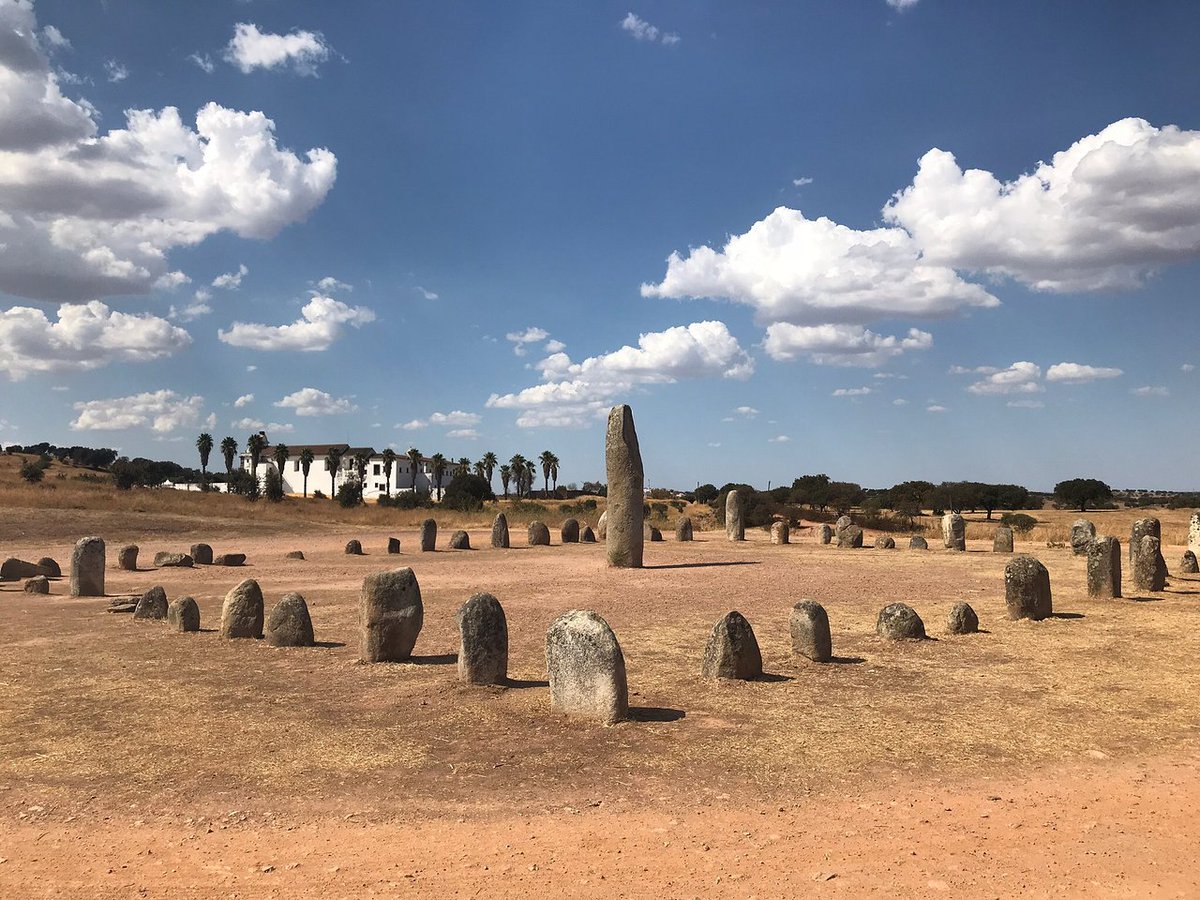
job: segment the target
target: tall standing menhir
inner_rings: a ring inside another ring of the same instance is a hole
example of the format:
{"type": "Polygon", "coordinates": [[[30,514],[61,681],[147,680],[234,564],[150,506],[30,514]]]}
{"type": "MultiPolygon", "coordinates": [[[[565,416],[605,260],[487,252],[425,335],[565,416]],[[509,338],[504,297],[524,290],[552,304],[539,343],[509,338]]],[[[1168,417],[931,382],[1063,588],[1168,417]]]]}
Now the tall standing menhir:
{"type": "Polygon", "coordinates": [[[643,564],[644,471],[631,408],[626,404],[610,409],[606,438],[607,500],[607,559],[609,567],[641,568],[643,564]]]}

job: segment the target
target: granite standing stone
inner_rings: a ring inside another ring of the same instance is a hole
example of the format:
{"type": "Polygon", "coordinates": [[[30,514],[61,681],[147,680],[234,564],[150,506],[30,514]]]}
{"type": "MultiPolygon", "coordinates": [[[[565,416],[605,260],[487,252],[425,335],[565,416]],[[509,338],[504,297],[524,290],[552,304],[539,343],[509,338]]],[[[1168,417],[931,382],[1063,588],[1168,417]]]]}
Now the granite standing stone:
{"type": "Polygon", "coordinates": [[[693,523],[689,516],[682,516],[677,523],[675,533],[675,538],[677,542],[688,542],[693,541],[693,523]]]}
{"type": "Polygon", "coordinates": [[[724,678],[748,680],[760,677],[763,673],[761,652],[751,625],[740,612],[730,611],[715,623],[705,648],[702,666],[702,676],[708,678],[724,678]]]}
{"type": "Polygon", "coordinates": [[[790,614],[789,627],[793,652],[816,662],[829,662],[832,658],[831,632],[827,613],[822,605],[810,599],[804,599],[794,605],[790,614]]]}
{"type": "Polygon", "coordinates": [[[1132,525],[1130,543],[1128,554],[1130,565],[1134,563],[1140,547],[1141,538],[1146,535],[1151,535],[1158,538],[1161,544],[1161,522],[1155,517],[1146,517],[1135,521],[1132,525]]]}
{"type": "Polygon", "coordinates": [[[363,581],[360,604],[360,618],[361,632],[360,657],[365,662],[396,662],[409,660],[423,624],[423,607],[419,585],[411,568],[406,567],[367,576],[363,581]]]}
{"type": "Polygon", "coordinates": [[[663,542],[663,537],[661,532],[657,527],[652,525],[647,521],[644,525],[644,540],[648,542],[663,542]]]}
{"type": "MultiPolygon", "coordinates": [[[[605,449],[608,486],[606,513],[601,517],[600,530],[607,544],[607,563],[610,567],[641,568],[643,564],[644,546],[644,470],[631,407],[622,404],[610,410],[607,427],[605,449]]],[[[623,659],[621,665],[621,680],[624,685],[623,659]]]]}
{"type": "Polygon", "coordinates": [[[597,541],[594,531],[590,526],[584,526],[580,533],[580,543],[596,543],[597,541]]]}
{"type": "Polygon", "coordinates": [[[1189,524],[1188,549],[1195,554],[1200,554],[1200,511],[1192,514],[1189,524]]]}
{"type": "Polygon", "coordinates": [[[506,517],[503,513],[498,513],[494,519],[491,534],[491,547],[498,549],[508,549],[510,545],[509,529],[506,517]]]}
{"type": "Polygon", "coordinates": [[[347,555],[363,555],[363,551],[360,540],[352,539],[345,544],[344,553],[347,555]]]}
{"type": "Polygon", "coordinates": [[[420,548],[421,552],[432,552],[436,550],[437,523],[433,518],[427,518],[422,522],[420,530],[420,548]]]}
{"type": "Polygon", "coordinates": [[[1195,552],[1189,549],[1184,551],[1181,561],[1180,568],[1181,574],[1197,574],[1200,570],[1195,552]]]}
{"type": "Polygon", "coordinates": [[[249,638],[258,639],[263,637],[264,615],[264,599],[259,585],[255,579],[245,579],[229,591],[224,599],[222,608],[219,633],[222,638],[230,639],[249,638]]]}
{"type": "Polygon", "coordinates": [[[971,606],[965,602],[958,602],[952,609],[948,617],[947,626],[947,633],[959,635],[978,632],[979,622],[978,616],[971,606]]]}
{"type": "Polygon", "coordinates": [[[167,610],[167,624],[170,629],[179,632],[198,632],[200,628],[200,613],[198,605],[194,598],[188,596],[179,598],[170,603],[167,610]]]}
{"type": "Polygon", "coordinates": [[[527,531],[527,542],[529,546],[550,546],[550,533],[548,527],[543,523],[539,521],[534,521],[529,524],[527,531]]]}
{"type": "Polygon", "coordinates": [[[843,529],[837,531],[837,547],[845,549],[862,548],[864,535],[862,530],[858,525],[851,524],[843,529]]]}
{"type": "Polygon", "coordinates": [[[271,611],[266,628],[266,641],[269,645],[279,647],[311,647],[315,642],[311,617],[304,597],[298,593],[290,592],[283,596],[271,611]]]}
{"type": "Polygon", "coordinates": [[[1004,574],[1006,607],[1008,616],[1012,621],[1026,618],[1037,621],[1051,616],[1053,612],[1049,573],[1045,566],[1035,558],[1027,555],[1017,555],[1006,565],[1004,574]]]}
{"type": "Polygon", "coordinates": [[[105,592],[105,542],[100,537],[86,537],[79,540],[75,545],[72,556],[70,582],[70,596],[103,596],[105,592]]]}
{"type": "Polygon", "coordinates": [[[130,571],[136,571],[138,558],[139,548],[137,544],[130,544],[121,547],[118,552],[118,567],[123,570],[130,571]]]}
{"type": "Polygon", "coordinates": [[[790,543],[790,531],[789,522],[780,519],[772,524],[770,532],[770,543],[780,545],[790,543]]]}
{"type": "MultiPolygon", "coordinates": [[[[615,634],[604,619],[591,610],[570,610],[550,625],[546,638],[546,655],[552,710],[590,718],[605,724],[612,724],[625,718],[628,712],[628,692],[624,658],[615,634]]],[[[627,518],[623,515],[614,517],[613,528],[615,532],[618,517],[623,525],[629,524],[627,518]]],[[[637,522],[637,534],[641,535],[641,523],[637,522]]]]}
{"type": "Polygon", "coordinates": [[[578,521],[573,518],[568,518],[562,524],[560,528],[560,539],[563,544],[579,542],[579,536],[580,526],[578,521]]]}
{"type": "Polygon", "coordinates": [[[1086,555],[1088,546],[1096,536],[1095,526],[1091,521],[1081,518],[1072,523],[1070,534],[1070,543],[1074,555],[1086,555]]]}
{"type": "Polygon", "coordinates": [[[928,542],[923,536],[915,535],[910,538],[909,545],[909,549],[928,550],[928,542]]]}
{"type": "Polygon", "coordinates": [[[1166,571],[1165,562],[1162,557],[1160,539],[1151,534],[1142,535],[1139,549],[1134,559],[1133,570],[1133,583],[1138,590],[1157,592],[1164,590],[1166,583],[1165,575],[1166,571]]]}
{"type": "Polygon", "coordinates": [[[168,602],[166,593],[164,588],[160,586],[155,586],[146,591],[137,602],[133,615],[133,619],[150,619],[161,620],[167,618],[168,608],[168,602]]]}
{"type": "Polygon", "coordinates": [[[844,515],[837,519],[833,527],[833,537],[835,538],[839,536],[842,531],[854,524],[850,516],[844,515]]]}
{"type": "Polygon", "coordinates": [[[213,561],[213,550],[211,546],[204,543],[198,543],[191,545],[189,554],[197,565],[211,565],[213,561]]]}
{"type": "Polygon", "coordinates": [[[50,582],[46,575],[39,575],[28,579],[23,586],[23,592],[31,594],[37,594],[48,595],[50,592],[50,582]]]}
{"type": "Polygon", "coordinates": [[[896,545],[893,537],[885,535],[880,535],[875,538],[874,543],[875,550],[876,549],[886,550],[895,549],[896,545]]]}
{"type": "Polygon", "coordinates": [[[1014,552],[1014,537],[1011,527],[1001,525],[997,527],[994,533],[993,542],[993,553],[1010,553],[1014,552]]]}
{"type": "Polygon", "coordinates": [[[1087,557],[1087,590],[1090,597],[1101,599],[1114,599],[1122,597],[1121,585],[1122,573],[1119,539],[1109,536],[1101,536],[1090,542],[1087,557]]]}
{"type": "Polygon", "coordinates": [[[600,541],[607,541],[607,509],[599,518],[597,523],[596,530],[597,536],[600,541]]]}
{"type": "Polygon", "coordinates": [[[954,551],[965,551],[966,547],[965,541],[966,523],[960,514],[952,512],[944,515],[942,519],[942,525],[943,539],[945,548],[954,551]]]}
{"type": "Polygon", "coordinates": [[[456,530],[452,535],[449,542],[450,549],[461,550],[471,550],[469,535],[465,530],[456,530]]]}
{"type": "Polygon", "coordinates": [[[399,539],[395,537],[388,537],[387,552],[390,555],[396,555],[401,553],[401,543],[399,539]]]}
{"type": "Polygon", "coordinates": [[[893,603],[884,607],[880,612],[877,619],[876,630],[879,635],[886,638],[896,640],[905,639],[926,639],[926,634],[923,622],[918,614],[908,605],[901,603],[893,603]]]}
{"type": "Polygon", "coordinates": [[[822,545],[826,545],[830,544],[833,538],[833,529],[827,524],[821,524],[816,527],[815,533],[817,538],[817,542],[822,545]]]}
{"type": "Polygon", "coordinates": [[[738,489],[731,489],[727,495],[726,501],[725,522],[727,539],[736,542],[745,540],[745,526],[741,497],[738,489]]]}
{"type": "Polygon", "coordinates": [[[458,655],[458,676],[460,681],[475,684],[505,684],[507,680],[508,642],[508,633],[505,613],[499,601],[490,593],[476,593],[458,610],[457,619],[460,635],[460,645],[458,655]]]}

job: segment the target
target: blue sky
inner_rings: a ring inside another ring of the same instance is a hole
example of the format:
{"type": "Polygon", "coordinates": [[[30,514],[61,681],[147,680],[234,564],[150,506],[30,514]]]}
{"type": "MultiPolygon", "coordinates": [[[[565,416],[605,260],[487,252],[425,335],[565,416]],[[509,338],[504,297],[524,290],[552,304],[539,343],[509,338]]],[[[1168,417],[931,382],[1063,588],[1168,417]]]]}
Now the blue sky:
{"type": "Polygon", "coordinates": [[[1200,68],[1194,54],[1200,6],[1180,3],[831,0],[787,3],[313,3],[258,0],[185,4],[0,0],[0,442],[84,443],[193,464],[198,431],[244,438],[260,425],[288,444],[338,440],[461,456],[558,453],[563,483],[603,477],[602,414],[618,401],[633,405],[651,484],[785,483],[808,471],[882,487],[909,478],[1015,481],[1040,489],[1079,475],[1129,487],[1200,488],[1194,463],[1197,326],[1191,322],[1200,253],[1200,68]]]}

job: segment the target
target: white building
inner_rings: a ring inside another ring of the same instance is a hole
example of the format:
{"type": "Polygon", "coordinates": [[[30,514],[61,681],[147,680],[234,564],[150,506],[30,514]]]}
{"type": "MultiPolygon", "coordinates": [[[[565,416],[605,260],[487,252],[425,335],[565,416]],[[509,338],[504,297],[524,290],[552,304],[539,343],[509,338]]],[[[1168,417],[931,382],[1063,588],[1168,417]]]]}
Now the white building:
{"type": "MultiPolygon", "coordinates": [[[[300,456],[305,449],[311,450],[313,458],[307,481],[307,489],[310,496],[315,489],[331,497],[337,488],[326,467],[326,458],[331,451],[340,451],[341,459],[336,476],[336,485],[340,486],[347,478],[357,478],[357,456],[364,453],[367,457],[364,478],[363,497],[367,500],[375,499],[387,492],[389,486],[382,453],[368,447],[355,447],[343,443],[314,445],[287,445],[288,455],[281,472],[286,494],[300,495],[304,493],[305,482],[300,456]]],[[[432,460],[423,456],[414,474],[414,466],[406,455],[397,453],[392,465],[390,485],[391,494],[415,490],[429,492],[433,491],[432,460]]],[[[274,459],[275,446],[268,443],[261,454],[256,474],[261,479],[277,465],[274,459]]],[[[243,451],[241,455],[241,469],[249,471],[251,465],[250,453],[243,451]]],[[[452,468],[448,460],[446,470],[443,474],[443,488],[450,482],[452,468]]]]}

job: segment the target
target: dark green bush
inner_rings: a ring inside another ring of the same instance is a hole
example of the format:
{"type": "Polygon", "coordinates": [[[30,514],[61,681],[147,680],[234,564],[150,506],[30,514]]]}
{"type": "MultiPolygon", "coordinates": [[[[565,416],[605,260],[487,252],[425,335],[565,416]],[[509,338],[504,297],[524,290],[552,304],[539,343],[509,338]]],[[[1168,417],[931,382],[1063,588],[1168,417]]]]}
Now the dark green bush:
{"type": "Polygon", "coordinates": [[[268,501],[275,502],[279,502],[284,499],[285,493],[282,478],[278,470],[272,467],[267,470],[263,483],[263,494],[268,501]]]}
{"type": "Polygon", "coordinates": [[[340,506],[344,508],[352,508],[358,506],[363,502],[362,493],[362,487],[360,482],[353,478],[347,478],[339,485],[335,497],[340,506]]]}
{"type": "Polygon", "coordinates": [[[1025,513],[1006,513],[1000,517],[1000,524],[1012,528],[1014,532],[1021,534],[1028,534],[1039,521],[1035,518],[1025,513]]]}
{"type": "Polygon", "coordinates": [[[29,460],[25,460],[21,465],[19,473],[21,478],[30,484],[36,484],[42,481],[44,476],[43,467],[29,460]]]}
{"type": "Polygon", "coordinates": [[[441,503],[442,507],[463,511],[477,511],[483,508],[484,501],[494,500],[495,496],[486,479],[472,473],[463,473],[455,476],[445,491],[441,503]]]}

